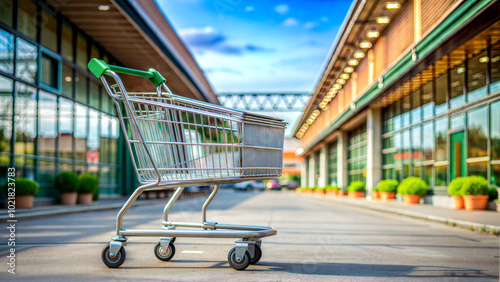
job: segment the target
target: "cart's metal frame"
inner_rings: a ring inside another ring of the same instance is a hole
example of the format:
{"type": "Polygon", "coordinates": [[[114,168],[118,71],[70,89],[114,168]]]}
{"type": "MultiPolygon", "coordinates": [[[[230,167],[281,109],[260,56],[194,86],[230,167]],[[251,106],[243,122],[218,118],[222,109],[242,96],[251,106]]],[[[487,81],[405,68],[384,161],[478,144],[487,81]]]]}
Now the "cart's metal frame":
{"type": "MultiPolygon", "coordinates": [[[[219,184],[239,182],[250,179],[269,179],[269,176],[224,180],[220,179],[207,179],[203,181],[198,180],[170,181],[163,180],[158,166],[151,152],[144,139],[139,125],[134,114],[129,114],[129,124],[137,133],[138,140],[144,147],[147,161],[151,163],[157,176],[157,181],[140,181],[142,185],[135,190],[117,214],[116,221],[116,233],[109,245],[109,259],[116,259],[122,248],[127,245],[128,237],[161,237],[159,242],[162,251],[167,250],[176,237],[230,238],[241,238],[235,242],[235,253],[236,263],[243,262],[247,251],[252,259],[255,254],[256,245],[260,248],[262,238],[278,234],[275,228],[264,226],[258,226],[223,224],[207,221],[206,211],[219,189],[219,184]],[[165,189],[176,189],[165,206],[163,212],[162,228],[158,230],[149,230],[127,229],[123,228],[123,219],[125,214],[142,193],[146,191],[164,190],[165,189]],[[202,207],[201,223],[179,222],[169,220],[169,212],[185,188],[194,184],[200,185],[211,184],[215,185],[202,207]],[[177,227],[199,228],[203,230],[177,230],[177,227]]],[[[122,129],[126,136],[129,149],[133,154],[130,140],[126,134],[127,130],[123,121],[122,111],[118,98],[122,100],[127,113],[133,113],[130,103],[130,98],[120,78],[112,67],[107,69],[102,74],[112,77],[117,84],[110,86],[104,75],[99,76],[108,94],[112,97],[115,104],[122,129]]],[[[162,88],[172,95],[165,82],[161,81],[156,88],[158,96],[162,96],[162,88]]],[[[137,165],[133,161],[136,171],[139,175],[137,165]]],[[[150,101],[153,105],[156,101],[150,101]]]]}

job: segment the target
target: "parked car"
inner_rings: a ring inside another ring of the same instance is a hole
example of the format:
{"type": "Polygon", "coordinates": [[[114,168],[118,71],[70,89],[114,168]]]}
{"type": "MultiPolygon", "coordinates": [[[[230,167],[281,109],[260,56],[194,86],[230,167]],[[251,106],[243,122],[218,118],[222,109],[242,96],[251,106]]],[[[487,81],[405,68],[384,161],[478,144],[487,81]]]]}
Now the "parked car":
{"type": "Polygon", "coordinates": [[[294,190],[298,188],[299,186],[299,182],[297,181],[291,181],[289,184],[288,182],[287,189],[292,190],[294,190]]]}
{"type": "Polygon", "coordinates": [[[254,180],[250,181],[247,181],[233,184],[233,188],[236,190],[244,190],[248,191],[253,190],[265,190],[265,185],[264,181],[260,180],[254,180]]]}
{"type": "Polygon", "coordinates": [[[266,187],[267,190],[281,190],[281,185],[278,179],[272,179],[268,181],[266,187]]]}
{"type": "Polygon", "coordinates": [[[184,191],[189,192],[194,192],[205,191],[209,191],[210,189],[210,185],[201,185],[203,186],[198,186],[186,187],[184,191]]]}

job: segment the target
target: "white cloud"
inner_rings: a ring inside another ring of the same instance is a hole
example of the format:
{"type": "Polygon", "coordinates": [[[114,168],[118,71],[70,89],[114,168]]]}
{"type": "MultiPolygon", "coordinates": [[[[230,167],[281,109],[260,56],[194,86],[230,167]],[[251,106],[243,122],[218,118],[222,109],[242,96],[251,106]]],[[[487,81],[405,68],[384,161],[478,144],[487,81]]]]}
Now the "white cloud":
{"type": "Polygon", "coordinates": [[[255,8],[252,6],[247,6],[245,9],[246,12],[249,12],[254,11],[255,8]]]}
{"type": "Polygon", "coordinates": [[[326,17],[321,17],[320,20],[322,22],[326,22],[324,23],[328,22],[328,18],[326,17]]]}
{"type": "Polygon", "coordinates": [[[282,24],[285,26],[297,26],[301,23],[298,20],[292,17],[285,19],[282,24]]]}
{"type": "Polygon", "coordinates": [[[304,24],[304,28],[307,29],[311,29],[317,26],[318,24],[315,22],[307,22],[304,24]]]}
{"type": "Polygon", "coordinates": [[[285,14],[289,11],[289,9],[288,5],[284,4],[280,4],[282,5],[279,5],[275,7],[275,11],[279,13],[280,14],[284,15],[285,14]]]}

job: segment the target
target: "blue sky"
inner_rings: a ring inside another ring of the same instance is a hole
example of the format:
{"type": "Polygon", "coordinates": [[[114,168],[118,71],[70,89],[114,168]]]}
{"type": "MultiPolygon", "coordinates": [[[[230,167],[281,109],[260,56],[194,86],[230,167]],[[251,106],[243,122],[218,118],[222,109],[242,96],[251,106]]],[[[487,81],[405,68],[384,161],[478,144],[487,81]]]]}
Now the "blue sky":
{"type": "Polygon", "coordinates": [[[330,48],[350,6],[352,1],[346,0],[268,1],[258,0],[155,0],[193,55],[210,82],[216,93],[231,92],[312,92],[330,48]]]}

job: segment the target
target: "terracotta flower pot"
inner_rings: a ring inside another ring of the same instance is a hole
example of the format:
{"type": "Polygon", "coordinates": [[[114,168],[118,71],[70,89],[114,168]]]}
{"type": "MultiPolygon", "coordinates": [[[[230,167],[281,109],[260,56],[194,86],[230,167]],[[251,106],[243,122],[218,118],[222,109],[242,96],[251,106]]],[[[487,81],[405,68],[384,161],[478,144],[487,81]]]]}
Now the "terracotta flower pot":
{"type": "Polygon", "coordinates": [[[474,210],[484,210],[486,207],[488,200],[489,195],[465,195],[467,196],[463,196],[464,200],[465,210],[469,211],[474,210]]]}
{"type": "Polygon", "coordinates": [[[324,194],[324,190],[314,190],[314,195],[323,196],[324,194]]]}
{"type": "Polygon", "coordinates": [[[336,191],[334,190],[326,190],[325,193],[326,196],[334,196],[336,195],[336,191]]]}
{"type": "Polygon", "coordinates": [[[404,203],[408,205],[419,204],[421,196],[419,195],[403,195],[403,199],[404,203]]]}
{"type": "Polygon", "coordinates": [[[349,191],[348,193],[348,197],[351,198],[362,198],[364,197],[364,193],[362,192],[353,192],[349,191]]]}
{"type": "Polygon", "coordinates": [[[16,196],[15,200],[15,204],[16,208],[21,209],[29,209],[33,207],[33,202],[34,196],[32,195],[26,195],[24,196],[16,196]]]}
{"type": "Polygon", "coordinates": [[[380,199],[384,201],[396,199],[396,193],[392,192],[379,192],[380,196],[380,199]]]}
{"type": "Polygon", "coordinates": [[[377,200],[380,199],[380,193],[377,191],[373,191],[372,194],[372,198],[373,200],[377,200]]]}
{"type": "Polygon", "coordinates": [[[91,193],[81,193],[83,194],[78,194],[78,201],[77,199],[78,204],[81,204],[88,205],[92,203],[93,194],[91,193]]]}
{"type": "Polygon", "coordinates": [[[454,209],[463,209],[464,207],[464,198],[460,196],[452,196],[452,198],[454,202],[454,209]]]}
{"type": "Polygon", "coordinates": [[[77,199],[77,192],[70,192],[68,193],[61,193],[61,201],[63,205],[69,205],[71,206],[76,205],[77,199]]]}

